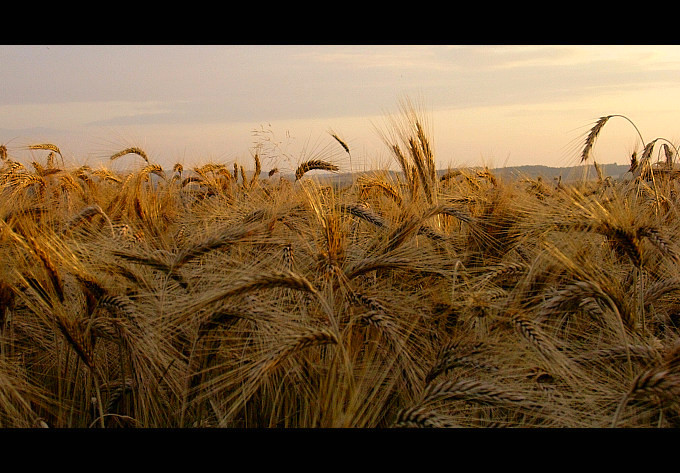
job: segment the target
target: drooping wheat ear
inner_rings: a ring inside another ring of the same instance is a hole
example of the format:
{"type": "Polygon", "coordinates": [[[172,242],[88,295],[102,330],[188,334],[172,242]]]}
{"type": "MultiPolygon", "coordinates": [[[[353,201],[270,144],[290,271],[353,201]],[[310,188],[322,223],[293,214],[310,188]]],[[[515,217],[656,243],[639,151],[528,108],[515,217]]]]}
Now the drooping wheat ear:
{"type": "Polygon", "coordinates": [[[418,176],[425,192],[426,198],[429,204],[433,204],[433,198],[432,179],[429,172],[428,165],[428,160],[424,153],[423,149],[419,146],[417,141],[413,138],[409,138],[409,150],[418,176]]]}
{"type": "Polygon", "coordinates": [[[44,143],[42,144],[38,144],[30,145],[29,144],[28,149],[35,150],[49,150],[57,153],[61,155],[61,152],[57,146],[53,144],[49,143],[44,143]]]}
{"type": "Polygon", "coordinates": [[[62,234],[66,233],[77,226],[83,221],[88,219],[98,214],[102,216],[107,222],[111,231],[113,237],[115,234],[111,220],[109,218],[99,205],[95,204],[94,205],[88,206],[84,208],[64,226],[64,229],[62,230],[62,234]]]}
{"type": "Polygon", "coordinates": [[[275,167],[276,168],[272,168],[268,173],[268,177],[271,177],[278,172],[279,172],[279,169],[275,167]]]}
{"type": "Polygon", "coordinates": [[[601,224],[591,228],[596,232],[605,236],[612,249],[621,255],[627,255],[635,267],[640,267],[642,260],[642,245],[640,229],[625,228],[609,221],[603,221],[601,224]]]}
{"type": "Polygon", "coordinates": [[[277,362],[289,354],[293,352],[307,348],[312,346],[316,346],[326,344],[337,344],[338,340],[334,334],[325,328],[313,328],[296,335],[283,340],[282,346],[276,353],[275,358],[277,362]]]}
{"type": "Polygon", "coordinates": [[[482,170],[477,171],[476,175],[480,178],[485,179],[495,187],[499,186],[498,185],[498,181],[496,177],[492,174],[488,168],[489,167],[486,167],[482,170]]]}
{"type": "Polygon", "coordinates": [[[433,208],[430,213],[432,216],[440,214],[448,215],[453,217],[464,223],[473,223],[472,217],[467,213],[463,211],[450,206],[444,205],[440,205],[433,208]]]}
{"type": "Polygon", "coordinates": [[[658,139],[654,139],[645,145],[643,152],[640,158],[640,162],[643,163],[647,163],[651,158],[652,152],[655,145],[658,139]]]}
{"type": "Polygon", "coordinates": [[[40,191],[44,190],[47,185],[47,183],[43,177],[39,175],[35,174],[21,173],[17,173],[12,176],[10,183],[11,182],[15,187],[14,193],[15,195],[28,187],[35,184],[38,184],[40,191]]]}
{"type": "Polygon", "coordinates": [[[39,163],[35,161],[34,160],[31,164],[35,170],[36,174],[41,175],[41,176],[44,175],[45,168],[39,163]]]}
{"type": "Polygon", "coordinates": [[[124,156],[128,154],[132,154],[140,156],[143,159],[149,164],[150,162],[148,157],[146,153],[141,148],[137,147],[130,147],[113,154],[110,158],[110,160],[114,160],[120,157],[124,156]]]}
{"type": "Polygon", "coordinates": [[[666,294],[678,291],[680,291],[680,279],[676,277],[658,280],[651,284],[647,285],[644,289],[644,300],[646,304],[653,303],[657,301],[666,294]]]}
{"type": "Polygon", "coordinates": [[[55,154],[54,152],[50,152],[46,159],[48,169],[49,168],[53,168],[54,166],[55,154]]]}
{"type": "Polygon", "coordinates": [[[259,178],[262,171],[260,159],[258,153],[255,153],[254,157],[255,165],[255,169],[253,177],[253,182],[254,182],[259,178]]]}
{"type": "Polygon", "coordinates": [[[455,170],[449,170],[444,174],[440,177],[440,182],[447,182],[452,179],[462,174],[462,171],[457,169],[453,169],[455,170]]]}
{"type": "Polygon", "coordinates": [[[188,284],[177,268],[173,264],[169,262],[162,256],[150,254],[149,255],[139,254],[121,250],[114,250],[111,254],[125,260],[144,265],[149,267],[166,273],[182,287],[186,289],[188,284]]]}
{"type": "Polygon", "coordinates": [[[124,316],[129,319],[133,319],[135,315],[135,308],[133,303],[128,296],[121,295],[105,294],[98,298],[97,305],[115,314],[116,313],[124,316]]]}
{"type": "Polygon", "coordinates": [[[383,180],[376,178],[367,178],[363,176],[359,178],[359,184],[362,189],[375,188],[379,189],[382,193],[391,199],[399,206],[401,206],[403,201],[401,196],[395,187],[389,183],[383,180]]]}
{"type": "Polygon", "coordinates": [[[166,179],[161,165],[155,163],[151,163],[144,167],[139,173],[140,182],[148,180],[149,174],[154,174],[163,179],[166,179]]]}
{"type": "Polygon", "coordinates": [[[329,134],[339,143],[348,155],[350,154],[350,150],[349,147],[346,142],[341,139],[333,130],[329,130],[329,134]]]}
{"type": "Polygon", "coordinates": [[[457,367],[470,367],[476,370],[498,371],[498,367],[477,358],[484,352],[482,343],[461,343],[459,340],[446,345],[437,356],[437,360],[426,376],[425,381],[428,384],[440,375],[457,367]]]}
{"type": "Polygon", "coordinates": [[[431,410],[426,407],[418,406],[408,408],[400,410],[391,426],[393,428],[453,428],[458,427],[455,423],[451,422],[448,418],[431,410]]]}
{"type": "Polygon", "coordinates": [[[23,165],[19,162],[18,161],[14,161],[8,158],[6,161],[7,170],[6,172],[11,174],[12,173],[25,169],[23,165]]]}
{"type": "Polygon", "coordinates": [[[602,129],[609,119],[616,117],[622,118],[628,121],[633,127],[637,133],[644,146],[645,142],[639,130],[633,121],[632,121],[627,117],[623,115],[613,114],[614,115],[603,116],[598,119],[587,135],[581,157],[581,162],[585,162],[590,156],[595,142],[602,129]]]}
{"type": "Polygon", "coordinates": [[[412,235],[417,233],[421,227],[425,218],[420,215],[405,217],[401,224],[400,224],[394,228],[387,238],[386,245],[384,249],[384,253],[388,253],[394,250],[400,246],[412,235]]]}
{"type": "Polygon", "coordinates": [[[396,347],[402,347],[405,341],[400,332],[400,328],[394,317],[390,315],[388,310],[380,301],[375,298],[371,297],[355,292],[351,297],[355,303],[359,303],[369,308],[371,311],[359,313],[356,319],[363,325],[367,325],[375,327],[385,338],[385,339],[396,347]]]}
{"type": "Polygon", "coordinates": [[[579,301],[581,305],[586,305],[587,302],[594,301],[595,305],[587,304],[588,307],[601,311],[599,301],[609,307],[610,309],[618,312],[618,308],[614,304],[613,300],[604,292],[599,284],[592,281],[576,281],[556,291],[547,299],[543,303],[537,317],[541,321],[553,315],[565,304],[574,300],[579,301]]]}
{"type": "Polygon", "coordinates": [[[106,386],[107,389],[110,390],[110,394],[104,412],[108,414],[113,412],[113,411],[122,398],[124,394],[128,393],[133,391],[136,386],[134,380],[128,378],[124,380],[124,382],[117,381],[106,386]]]}
{"type": "Polygon", "coordinates": [[[246,368],[248,372],[245,384],[237,394],[224,416],[229,419],[237,411],[255,394],[263,381],[267,379],[268,375],[288,357],[292,354],[315,346],[328,345],[336,345],[340,342],[333,333],[324,328],[313,328],[304,330],[300,333],[286,337],[268,352],[264,353],[262,357],[256,360],[246,368]]]}
{"type": "Polygon", "coordinates": [[[612,422],[612,427],[616,427],[622,411],[626,404],[631,400],[635,399],[651,401],[659,405],[670,404],[677,404],[680,399],[680,377],[677,371],[660,366],[645,371],[636,377],[630,389],[624,396],[620,402],[614,415],[612,422]]]}
{"type": "Polygon", "coordinates": [[[274,270],[267,274],[257,275],[235,284],[225,290],[217,291],[203,298],[199,298],[190,306],[189,311],[193,311],[199,308],[207,306],[234,295],[241,295],[253,291],[276,288],[286,288],[309,293],[316,294],[317,292],[313,285],[303,276],[295,272],[285,269],[283,270],[274,270]]]}
{"type": "Polygon", "coordinates": [[[214,163],[206,163],[206,164],[194,167],[193,169],[195,173],[199,175],[202,179],[207,180],[209,179],[207,174],[212,173],[217,169],[218,165],[214,163]]]}
{"type": "Polygon", "coordinates": [[[226,231],[210,237],[186,247],[177,254],[173,263],[173,268],[179,268],[191,260],[216,249],[238,242],[244,241],[260,234],[263,228],[261,225],[250,225],[239,227],[229,227],[226,231]]]}
{"type": "Polygon", "coordinates": [[[590,131],[586,138],[584,147],[582,151],[581,158],[581,162],[585,162],[590,157],[591,151],[597,138],[601,131],[604,126],[607,122],[613,115],[606,116],[600,117],[590,131]]]}
{"type": "Polygon", "coordinates": [[[431,146],[429,138],[428,138],[420,121],[416,120],[415,122],[416,134],[424,160],[424,163],[430,182],[434,183],[436,178],[436,166],[434,158],[434,153],[431,146]]]}
{"type": "Polygon", "coordinates": [[[593,160],[593,164],[596,170],[596,171],[598,178],[598,182],[601,183],[602,183],[604,179],[602,170],[595,160],[593,160]]]}
{"type": "Polygon", "coordinates": [[[637,359],[643,363],[649,365],[654,364],[659,362],[660,358],[659,352],[655,349],[646,344],[641,345],[618,345],[607,348],[596,349],[580,355],[574,358],[574,361],[580,364],[600,363],[604,360],[616,362],[616,360],[626,361],[628,357],[637,359]]]}
{"type": "Polygon", "coordinates": [[[198,333],[199,337],[203,337],[211,331],[220,327],[227,328],[239,320],[269,320],[268,314],[257,313],[256,315],[251,311],[239,304],[238,305],[224,304],[213,310],[205,311],[201,312],[201,316],[199,320],[199,326],[198,333]]]}
{"type": "Polygon", "coordinates": [[[225,167],[221,167],[215,171],[216,176],[221,176],[225,178],[227,182],[232,182],[234,179],[234,177],[230,171],[225,167]]]}
{"type": "Polygon", "coordinates": [[[94,366],[94,356],[93,343],[91,338],[79,323],[72,321],[61,315],[56,315],[55,320],[60,331],[70,345],[87,366],[92,369],[94,366]]]}
{"type": "Polygon", "coordinates": [[[64,162],[63,156],[60,150],[56,145],[49,143],[44,143],[40,144],[29,145],[27,149],[36,150],[48,150],[53,152],[59,154],[60,157],[62,161],[63,166],[64,162]]]}
{"type": "Polygon", "coordinates": [[[661,369],[650,369],[640,374],[633,383],[629,398],[655,396],[657,396],[661,401],[680,402],[680,378],[677,373],[672,370],[661,369]]]}
{"type": "Polygon", "coordinates": [[[569,366],[565,357],[559,352],[555,346],[547,337],[539,327],[530,320],[520,311],[511,310],[510,317],[513,324],[518,333],[543,357],[545,361],[562,369],[562,373],[568,372],[569,366]]]}
{"type": "Polygon", "coordinates": [[[408,181],[410,182],[412,174],[412,170],[410,165],[407,160],[398,144],[393,144],[395,145],[391,145],[391,149],[403,173],[408,181]]]}
{"type": "Polygon", "coordinates": [[[185,178],[184,178],[181,183],[181,187],[185,187],[187,185],[191,183],[197,183],[201,184],[203,183],[203,179],[199,177],[195,176],[189,176],[185,178]]]}
{"type": "Polygon", "coordinates": [[[176,163],[173,167],[173,172],[177,172],[180,174],[182,174],[183,170],[183,165],[180,163],[176,163]]]}
{"type": "Polygon", "coordinates": [[[247,188],[248,186],[248,179],[245,173],[243,166],[239,165],[239,167],[242,183],[243,188],[247,188]]]}
{"type": "Polygon", "coordinates": [[[8,151],[6,145],[2,144],[4,145],[0,145],[0,160],[5,161],[8,159],[8,151]]]}
{"type": "Polygon", "coordinates": [[[514,276],[522,273],[528,269],[527,263],[522,262],[511,262],[507,263],[503,263],[490,268],[486,273],[482,279],[482,285],[494,279],[504,276],[514,276]]]}
{"type": "Polygon", "coordinates": [[[675,151],[669,144],[665,143],[662,146],[664,153],[666,159],[665,162],[668,169],[672,169],[673,167],[673,162],[675,155],[675,151]]]}
{"type": "Polygon", "coordinates": [[[440,401],[449,400],[463,400],[485,404],[497,405],[507,403],[522,403],[527,400],[523,395],[504,389],[487,382],[471,379],[462,378],[454,380],[446,380],[433,384],[429,384],[423,393],[422,400],[418,405],[423,406],[440,401]]]}
{"type": "Polygon", "coordinates": [[[440,232],[427,225],[422,225],[418,230],[418,235],[422,235],[436,242],[440,242],[441,243],[445,242],[450,238],[445,234],[440,232]]]}
{"type": "Polygon", "coordinates": [[[638,229],[638,235],[640,238],[644,237],[663,255],[677,262],[680,261],[680,256],[675,248],[668,239],[663,235],[659,229],[649,226],[645,226],[638,229]]]}
{"type": "Polygon", "coordinates": [[[313,328],[305,330],[301,333],[284,338],[273,350],[262,358],[256,361],[252,367],[253,373],[252,378],[256,380],[261,379],[282,363],[287,357],[293,353],[304,350],[310,347],[324,345],[338,345],[338,338],[331,332],[325,328],[313,328]]]}
{"type": "Polygon", "coordinates": [[[283,246],[282,255],[283,263],[286,270],[292,271],[295,263],[294,258],[293,248],[291,243],[288,243],[283,246]]]}
{"type": "Polygon", "coordinates": [[[98,169],[92,171],[92,175],[98,177],[102,179],[111,181],[116,183],[120,183],[122,182],[121,178],[116,175],[110,170],[102,168],[98,169]]]}
{"type": "Polygon", "coordinates": [[[51,284],[55,291],[60,302],[64,302],[64,288],[63,283],[56,266],[49,254],[46,252],[36,239],[32,237],[28,240],[34,253],[42,263],[46,271],[51,284]]]}
{"type": "Polygon", "coordinates": [[[376,226],[381,228],[386,226],[384,219],[379,215],[373,212],[369,209],[358,205],[350,204],[339,204],[338,207],[340,210],[345,211],[376,226]]]}
{"type": "Polygon", "coordinates": [[[306,173],[313,170],[324,170],[334,172],[340,171],[338,166],[327,161],[316,159],[311,159],[300,164],[295,171],[296,181],[300,180],[303,176],[306,173]]]}

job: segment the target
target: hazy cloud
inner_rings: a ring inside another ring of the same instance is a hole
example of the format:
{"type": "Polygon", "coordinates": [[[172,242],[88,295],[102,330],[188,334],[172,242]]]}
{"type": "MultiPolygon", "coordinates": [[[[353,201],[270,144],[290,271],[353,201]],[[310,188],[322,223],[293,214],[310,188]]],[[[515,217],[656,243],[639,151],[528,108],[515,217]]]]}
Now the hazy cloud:
{"type": "MultiPolygon", "coordinates": [[[[423,97],[427,110],[455,111],[457,117],[478,116],[478,110],[531,118],[531,113],[521,112],[545,105],[560,110],[583,109],[584,123],[615,105],[616,113],[659,107],[677,110],[676,101],[650,98],[675,86],[680,68],[680,46],[535,45],[77,45],[13,45],[0,47],[0,127],[11,131],[38,127],[58,129],[136,127],[142,135],[150,126],[160,136],[162,126],[195,130],[216,129],[225,124],[296,120],[338,120],[352,117],[363,118],[396,111],[398,99],[404,96],[423,97]]],[[[562,122],[550,125],[562,130],[562,122]]],[[[7,135],[0,129],[0,139],[7,135]]]]}

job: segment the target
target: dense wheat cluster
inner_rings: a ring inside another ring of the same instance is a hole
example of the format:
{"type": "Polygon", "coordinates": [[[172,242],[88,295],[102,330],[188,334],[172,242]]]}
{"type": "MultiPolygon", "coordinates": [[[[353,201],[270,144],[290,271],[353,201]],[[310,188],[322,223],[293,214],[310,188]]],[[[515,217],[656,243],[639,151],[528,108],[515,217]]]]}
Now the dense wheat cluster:
{"type": "MultiPolygon", "coordinates": [[[[437,173],[431,141],[419,115],[406,109],[403,120],[383,137],[401,172],[364,172],[343,185],[318,176],[340,170],[336,164],[319,159],[305,160],[290,177],[262,167],[259,155],[254,155],[255,173],[240,164],[205,164],[186,171],[181,164],[165,171],[139,148],[127,148],[110,158],[137,160],[139,167],[125,174],[84,166],[66,170],[58,146],[40,143],[30,148],[48,158],[23,166],[2,146],[0,225],[0,427],[156,428],[367,427],[680,427],[680,349],[678,331],[680,300],[678,186],[673,174],[674,147],[663,143],[666,160],[653,164],[654,141],[646,144],[640,158],[632,157],[630,178],[616,180],[598,173],[595,179],[570,182],[530,179],[503,180],[488,169],[455,169],[437,173]]],[[[590,165],[592,147],[610,115],[597,122],[584,142],[583,161],[590,165]]],[[[346,153],[350,148],[333,134],[346,153]]]]}

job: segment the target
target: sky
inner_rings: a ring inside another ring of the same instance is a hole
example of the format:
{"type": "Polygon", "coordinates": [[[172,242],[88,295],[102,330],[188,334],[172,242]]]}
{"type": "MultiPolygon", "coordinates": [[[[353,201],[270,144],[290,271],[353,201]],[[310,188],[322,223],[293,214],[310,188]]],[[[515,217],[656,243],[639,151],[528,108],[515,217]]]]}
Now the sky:
{"type": "Polygon", "coordinates": [[[44,159],[46,152],[26,150],[29,144],[48,143],[57,144],[68,163],[95,165],[102,163],[110,167],[141,164],[139,158],[129,154],[111,163],[109,156],[133,145],[142,148],[152,160],[167,169],[180,162],[185,168],[211,162],[252,166],[254,152],[260,153],[265,171],[269,168],[294,169],[299,162],[314,158],[336,161],[344,171],[396,167],[384,139],[407,100],[417,105],[432,142],[438,167],[542,165],[560,167],[578,165],[586,134],[599,117],[618,114],[605,125],[593,149],[594,159],[600,164],[628,164],[631,152],[642,147],[638,130],[646,143],[658,137],[678,144],[680,129],[680,45],[442,45],[341,45],[238,45],[58,45],[0,45],[0,140],[14,160],[28,161],[44,159]],[[334,139],[333,132],[351,148],[348,156],[334,139]]]}

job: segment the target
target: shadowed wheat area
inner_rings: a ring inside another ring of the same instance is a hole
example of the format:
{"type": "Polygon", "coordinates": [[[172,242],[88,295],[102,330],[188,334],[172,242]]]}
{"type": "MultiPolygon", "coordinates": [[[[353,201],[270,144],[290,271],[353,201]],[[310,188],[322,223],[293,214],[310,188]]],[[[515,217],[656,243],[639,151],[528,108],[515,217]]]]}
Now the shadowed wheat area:
{"type": "MultiPolygon", "coordinates": [[[[140,148],[128,148],[112,155],[111,160],[127,159],[136,167],[127,174],[87,167],[67,168],[56,144],[36,144],[29,148],[42,160],[21,164],[2,146],[0,220],[0,426],[71,428],[229,428],[600,427],[680,427],[680,348],[678,333],[680,302],[678,184],[674,172],[675,145],[657,138],[631,157],[629,179],[611,179],[592,159],[592,149],[611,116],[601,118],[584,138],[582,160],[597,177],[570,182],[500,177],[488,169],[436,169],[432,143],[419,113],[405,106],[403,116],[383,138],[400,171],[375,170],[342,182],[325,177],[343,169],[336,163],[310,156],[288,175],[265,167],[256,153],[252,163],[209,163],[186,170],[179,164],[166,171],[140,148]],[[665,158],[653,163],[655,143],[665,158]]],[[[352,150],[334,133],[329,140],[344,154],[352,150]]]]}

